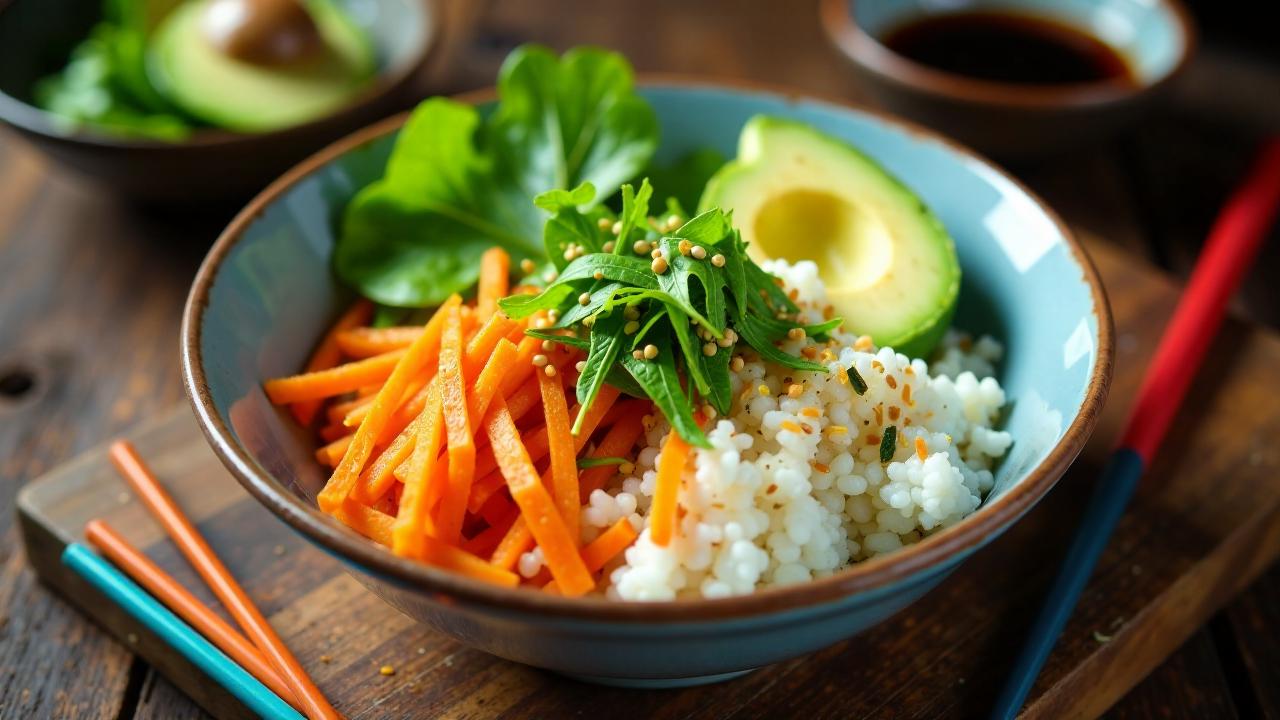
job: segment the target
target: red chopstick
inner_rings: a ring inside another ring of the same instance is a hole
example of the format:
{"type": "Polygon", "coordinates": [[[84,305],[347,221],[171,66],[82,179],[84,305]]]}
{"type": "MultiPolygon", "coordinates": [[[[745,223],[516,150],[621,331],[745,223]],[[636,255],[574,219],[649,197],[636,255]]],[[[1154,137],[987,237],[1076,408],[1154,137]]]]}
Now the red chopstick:
{"type": "Polygon", "coordinates": [[[110,455],[112,462],[245,632],[300,702],[306,715],[313,720],[321,719],[334,720],[341,717],[316,686],[225,566],[155,478],[129,442],[121,440],[111,444],[110,455]]]}
{"type": "Polygon", "coordinates": [[[288,703],[301,711],[301,706],[289,688],[252,643],[201,602],[184,587],[102,520],[94,519],[85,526],[86,540],[143,587],[209,640],[229,657],[288,703]]]}

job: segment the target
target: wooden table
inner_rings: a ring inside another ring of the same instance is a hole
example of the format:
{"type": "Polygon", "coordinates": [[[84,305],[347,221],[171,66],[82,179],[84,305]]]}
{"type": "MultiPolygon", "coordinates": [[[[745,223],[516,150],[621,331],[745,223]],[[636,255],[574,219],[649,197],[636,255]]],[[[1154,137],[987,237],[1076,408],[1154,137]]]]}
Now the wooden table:
{"type": "MultiPolygon", "coordinates": [[[[48,163],[8,133],[0,142],[0,717],[202,718],[201,711],[150,669],[38,584],[24,562],[13,523],[13,498],[21,484],[106,438],[181,400],[176,336],[182,300],[205,247],[227,218],[218,212],[202,217],[148,213],[130,207],[48,163]]],[[[1145,129],[1101,148],[1019,172],[1073,224],[1180,273],[1186,270],[1220,200],[1243,167],[1258,129],[1278,126],[1280,110],[1260,103],[1280,95],[1280,75],[1209,45],[1167,114],[1145,129]]],[[[531,39],[561,48],[586,42],[620,48],[643,71],[671,71],[765,80],[831,96],[858,97],[847,67],[822,36],[812,5],[757,2],[658,2],[536,3],[509,1],[482,7],[475,37],[437,88],[448,91],[490,83],[500,59],[515,42],[531,39]]],[[[1202,630],[1110,712],[1117,717],[1280,717],[1280,570],[1274,569],[1202,630]]],[[[1280,267],[1280,244],[1272,242],[1241,299],[1240,311],[1260,321],[1280,321],[1276,287],[1262,282],[1280,267]]],[[[1259,395],[1276,412],[1280,381],[1273,377],[1259,395]]]]}

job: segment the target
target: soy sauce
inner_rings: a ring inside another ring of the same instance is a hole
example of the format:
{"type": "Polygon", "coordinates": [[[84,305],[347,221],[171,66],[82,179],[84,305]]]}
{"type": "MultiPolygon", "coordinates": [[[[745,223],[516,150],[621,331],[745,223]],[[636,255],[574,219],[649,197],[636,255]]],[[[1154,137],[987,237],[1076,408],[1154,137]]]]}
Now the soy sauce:
{"type": "Polygon", "coordinates": [[[940,70],[979,79],[1022,84],[1064,84],[1115,81],[1131,84],[1135,81],[1127,62],[1113,47],[1084,31],[1050,19],[1009,13],[964,12],[943,14],[912,21],[889,32],[882,40],[888,48],[918,63],[940,70]]]}

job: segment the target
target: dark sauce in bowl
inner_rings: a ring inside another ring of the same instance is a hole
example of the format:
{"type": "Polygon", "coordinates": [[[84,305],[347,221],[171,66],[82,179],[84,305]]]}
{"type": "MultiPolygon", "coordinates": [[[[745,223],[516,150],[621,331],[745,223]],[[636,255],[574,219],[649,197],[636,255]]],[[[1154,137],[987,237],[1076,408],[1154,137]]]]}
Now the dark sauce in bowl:
{"type": "Polygon", "coordinates": [[[892,51],[920,64],[939,70],[978,79],[1016,84],[1045,85],[1116,82],[1128,85],[1137,84],[1131,69],[1122,55],[1108,44],[1085,31],[1053,19],[1012,13],[961,12],[936,15],[912,20],[888,32],[881,40],[892,51]]]}

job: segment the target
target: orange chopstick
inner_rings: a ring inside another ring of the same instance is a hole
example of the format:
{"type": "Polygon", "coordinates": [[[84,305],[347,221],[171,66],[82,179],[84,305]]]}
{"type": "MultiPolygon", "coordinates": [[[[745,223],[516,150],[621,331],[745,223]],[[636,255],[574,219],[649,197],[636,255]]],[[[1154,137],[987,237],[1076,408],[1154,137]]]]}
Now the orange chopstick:
{"type": "Polygon", "coordinates": [[[121,440],[111,444],[110,457],[117,469],[241,627],[300,702],[308,718],[335,720],[341,717],[316,686],[247,595],[189,520],[155,478],[129,442],[121,440]]]}
{"type": "Polygon", "coordinates": [[[287,702],[301,711],[300,706],[292,692],[252,643],[201,602],[185,588],[102,520],[94,519],[85,526],[85,538],[112,562],[219,648],[238,664],[287,702]]]}

